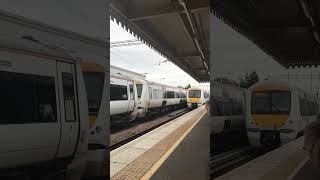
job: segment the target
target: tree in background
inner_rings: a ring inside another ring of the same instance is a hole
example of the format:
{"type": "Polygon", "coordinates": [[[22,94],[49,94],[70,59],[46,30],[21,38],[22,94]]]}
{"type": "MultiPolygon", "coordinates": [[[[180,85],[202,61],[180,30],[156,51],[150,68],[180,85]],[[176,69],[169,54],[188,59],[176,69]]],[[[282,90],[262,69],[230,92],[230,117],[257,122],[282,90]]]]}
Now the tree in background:
{"type": "Polygon", "coordinates": [[[259,80],[258,73],[257,75],[256,71],[252,71],[250,74],[246,73],[244,80],[242,77],[240,80],[240,87],[244,88],[248,88],[252,86],[254,84],[258,82],[259,80]]]}
{"type": "Polygon", "coordinates": [[[185,85],[185,89],[187,89],[191,88],[191,85],[189,83],[186,87],[185,85]]]}
{"type": "Polygon", "coordinates": [[[213,81],[216,81],[218,83],[226,84],[234,86],[239,86],[239,84],[235,81],[234,80],[223,77],[218,77],[213,81]]]}

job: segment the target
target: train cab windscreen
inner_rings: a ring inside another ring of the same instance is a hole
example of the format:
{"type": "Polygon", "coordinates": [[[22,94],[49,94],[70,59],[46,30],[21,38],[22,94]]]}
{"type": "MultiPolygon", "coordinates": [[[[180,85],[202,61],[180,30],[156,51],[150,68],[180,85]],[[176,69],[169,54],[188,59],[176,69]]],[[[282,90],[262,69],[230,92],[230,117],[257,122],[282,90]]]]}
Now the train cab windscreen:
{"type": "Polygon", "coordinates": [[[290,92],[286,91],[274,91],[270,92],[254,92],[252,96],[252,114],[289,114],[290,110],[291,100],[291,96],[290,92]]]}
{"type": "Polygon", "coordinates": [[[143,84],[136,84],[137,92],[138,98],[141,98],[142,90],[143,88],[143,84]]]}
{"type": "Polygon", "coordinates": [[[200,98],[201,96],[201,91],[199,90],[190,90],[189,93],[189,98],[200,98]]]}
{"type": "Polygon", "coordinates": [[[106,74],[99,72],[84,72],[83,74],[85,83],[87,96],[89,109],[90,112],[98,112],[99,110],[102,98],[104,82],[104,75],[106,74]]]}

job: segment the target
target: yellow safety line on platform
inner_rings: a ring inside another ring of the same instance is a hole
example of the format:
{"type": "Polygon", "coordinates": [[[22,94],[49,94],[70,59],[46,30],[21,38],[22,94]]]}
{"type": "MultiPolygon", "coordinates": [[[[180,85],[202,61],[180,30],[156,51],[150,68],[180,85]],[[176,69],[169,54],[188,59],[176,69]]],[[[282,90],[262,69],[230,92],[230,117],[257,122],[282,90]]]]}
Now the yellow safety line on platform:
{"type": "Polygon", "coordinates": [[[180,137],[165,154],[155,163],[152,167],[141,179],[141,180],[145,180],[150,179],[153,175],[161,166],[165,161],[173,152],[177,147],[190,132],[203,117],[206,113],[206,111],[204,111],[204,112],[196,122],[180,137]]]}
{"type": "Polygon", "coordinates": [[[287,179],[288,180],[292,180],[297,174],[301,169],[301,168],[305,166],[305,164],[309,161],[309,157],[308,156],[306,157],[305,158],[294,170],[287,179]]]}

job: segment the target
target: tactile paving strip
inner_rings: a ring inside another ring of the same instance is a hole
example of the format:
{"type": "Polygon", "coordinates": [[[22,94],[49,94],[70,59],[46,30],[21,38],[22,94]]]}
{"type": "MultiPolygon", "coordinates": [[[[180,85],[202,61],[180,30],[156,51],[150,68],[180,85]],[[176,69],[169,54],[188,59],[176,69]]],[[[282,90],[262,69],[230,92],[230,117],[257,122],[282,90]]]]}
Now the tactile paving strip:
{"type": "Polygon", "coordinates": [[[158,143],[152,147],[148,150],[119,172],[112,177],[111,176],[111,180],[132,180],[141,179],[152,167],[168,150],[187,130],[203,116],[206,112],[207,111],[204,110],[200,111],[195,115],[188,121],[179,127],[158,143]]]}

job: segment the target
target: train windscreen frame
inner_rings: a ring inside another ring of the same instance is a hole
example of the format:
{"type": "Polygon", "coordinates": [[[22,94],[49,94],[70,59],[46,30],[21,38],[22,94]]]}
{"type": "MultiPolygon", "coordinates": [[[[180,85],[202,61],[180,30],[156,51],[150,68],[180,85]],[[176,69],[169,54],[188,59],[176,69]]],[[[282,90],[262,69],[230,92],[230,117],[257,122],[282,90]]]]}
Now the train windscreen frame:
{"type": "Polygon", "coordinates": [[[188,96],[190,98],[201,98],[201,90],[190,90],[188,96]]]}
{"type": "Polygon", "coordinates": [[[83,72],[83,74],[85,85],[87,96],[88,104],[89,108],[89,112],[93,112],[97,113],[98,112],[101,105],[103,92],[104,84],[105,74],[101,72],[83,72]]]}
{"type": "Polygon", "coordinates": [[[136,84],[137,92],[137,94],[138,98],[141,98],[143,88],[143,84],[136,84]]]}
{"type": "Polygon", "coordinates": [[[288,114],[290,113],[291,105],[291,92],[289,91],[256,91],[252,93],[251,106],[251,114],[288,114]]]}

